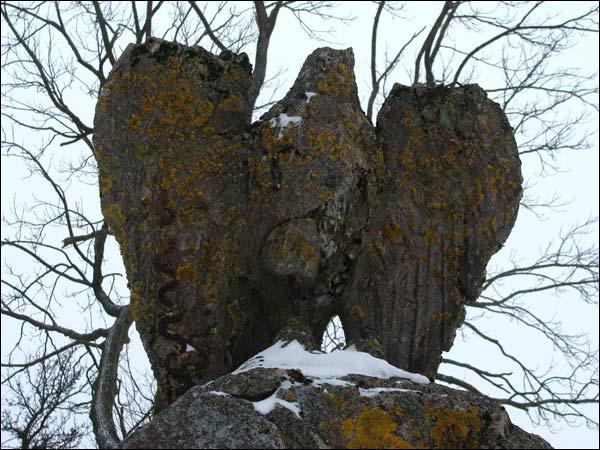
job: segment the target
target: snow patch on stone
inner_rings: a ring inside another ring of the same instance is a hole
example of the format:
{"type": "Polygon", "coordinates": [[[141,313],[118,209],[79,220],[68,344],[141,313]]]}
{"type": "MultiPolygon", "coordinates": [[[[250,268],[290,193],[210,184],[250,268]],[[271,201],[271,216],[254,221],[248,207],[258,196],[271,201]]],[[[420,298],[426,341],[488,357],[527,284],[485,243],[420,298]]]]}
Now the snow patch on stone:
{"type": "Polygon", "coordinates": [[[373,397],[379,395],[384,392],[410,392],[421,393],[418,391],[409,389],[393,388],[370,388],[366,389],[362,388],[359,388],[359,392],[360,396],[367,397],[373,397]]]}
{"type": "Polygon", "coordinates": [[[313,386],[318,387],[320,387],[324,385],[341,386],[354,386],[354,383],[352,383],[348,381],[338,379],[338,378],[327,377],[325,378],[317,378],[313,380],[313,386]]]}
{"type": "Polygon", "coordinates": [[[217,396],[229,397],[231,395],[225,392],[217,391],[209,391],[209,394],[217,396]]]}
{"type": "Polygon", "coordinates": [[[284,381],[281,385],[272,395],[265,399],[257,402],[252,402],[253,406],[257,412],[263,415],[268,415],[278,404],[285,408],[291,411],[296,417],[301,418],[300,414],[301,410],[299,404],[295,402],[289,402],[277,397],[277,394],[282,390],[288,389],[292,384],[288,381],[284,381]]]}
{"type": "Polygon", "coordinates": [[[342,377],[353,374],[387,379],[397,377],[410,380],[419,383],[428,384],[429,380],[425,376],[408,372],[394,366],[382,359],[376,358],[367,353],[358,351],[353,347],[331,353],[315,352],[307,351],[302,344],[295,340],[288,343],[280,341],[251,358],[234,371],[233,374],[245,372],[260,367],[269,368],[296,369],[301,371],[304,376],[315,379],[315,382],[323,384],[334,384],[342,377]]]}
{"type": "Polygon", "coordinates": [[[316,92],[312,92],[309,91],[305,92],[306,99],[306,103],[309,104],[312,98],[313,97],[318,94],[316,92]]]}
{"type": "Polygon", "coordinates": [[[289,116],[285,113],[282,113],[277,117],[270,119],[271,128],[276,128],[278,131],[278,140],[283,136],[283,131],[287,126],[291,124],[295,126],[299,125],[302,121],[302,116],[289,116]]]}

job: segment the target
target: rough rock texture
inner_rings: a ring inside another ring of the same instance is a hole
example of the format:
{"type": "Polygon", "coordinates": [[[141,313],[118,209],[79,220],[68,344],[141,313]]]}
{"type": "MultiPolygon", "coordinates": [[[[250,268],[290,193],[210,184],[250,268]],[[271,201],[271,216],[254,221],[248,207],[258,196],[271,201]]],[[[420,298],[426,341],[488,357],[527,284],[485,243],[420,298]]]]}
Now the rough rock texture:
{"type": "Polygon", "coordinates": [[[235,264],[246,225],[243,219],[249,206],[240,200],[247,197],[247,179],[245,166],[253,155],[243,141],[246,115],[243,97],[249,85],[251,68],[245,55],[237,56],[227,53],[217,57],[200,48],[187,48],[174,44],[155,40],[141,46],[129,46],[114,67],[96,108],[95,127],[95,153],[100,171],[100,188],[103,213],[121,247],[131,291],[132,312],[159,385],[159,398],[169,403],[195,383],[227,372],[233,363],[229,349],[236,332],[244,325],[243,300],[236,292],[239,278],[243,273],[235,264]]]}
{"type": "Polygon", "coordinates": [[[520,165],[512,132],[501,110],[477,86],[424,88],[395,86],[381,110],[375,129],[360,109],[353,69],[352,50],[318,49],[308,57],[289,93],[256,123],[248,125],[248,107],[245,98],[252,74],[247,57],[226,52],[217,57],[203,50],[153,39],[143,45],[129,46],[110,74],[96,109],[94,143],[100,174],[101,202],[104,216],[120,245],[131,289],[132,312],[158,383],[159,408],[174,401],[190,387],[231,371],[279,336],[316,346],[331,316],[340,314],[349,342],[404,369],[434,377],[443,350],[448,349],[463,318],[463,304],[476,299],[489,258],[501,246],[514,222],[521,193],[520,165]]]}
{"type": "Polygon", "coordinates": [[[248,372],[223,376],[205,386],[198,386],[191,389],[146,426],[133,434],[122,443],[123,448],[552,448],[542,438],[524,431],[511,423],[505,409],[483,397],[463,391],[457,391],[435,384],[423,385],[399,379],[382,379],[352,375],[346,377],[347,385],[317,385],[310,380],[298,376],[298,371],[278,369],[257,368],[248,372]],[[266,416],[256,411],[253,404],[274,395],[281,401],[266,416]]]}
{"type": "Polygon", "coordinates": [[[355,264],[353,282],[345,292],[343,324],[352,338],[355,327],[365,336],[374,336],[382,346],[384,358],[398,367],[434,378],[443,351],[450,350],[457,329],[464,317],[464,304],[476,300],[483,284],[487,262],[506,240],[516,218],[521,192],[520,163],[511,128],[499,105],[489,101],[484,91],[476,85],[452,88],[443,87],[427,88],[395,85],[379,112],[377,123],[377,138],[383,154],[371,186],[369,224],[362,253],[355,264]]]}

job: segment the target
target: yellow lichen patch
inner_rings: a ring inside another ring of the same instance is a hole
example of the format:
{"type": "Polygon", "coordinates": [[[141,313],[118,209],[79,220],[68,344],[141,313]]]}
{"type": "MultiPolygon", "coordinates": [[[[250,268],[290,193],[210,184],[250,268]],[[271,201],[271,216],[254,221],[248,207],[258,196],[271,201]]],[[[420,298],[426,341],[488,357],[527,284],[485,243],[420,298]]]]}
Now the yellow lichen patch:
{"type": "Polygon", "coordinates": [[[105,218],[109,223],[112,227],[117,226],[121,227],[125,219],[121,209],[120,205],[115,203],[111,203],[104,206],[103,210],[103,214],[105,218]]]}
{"type": "Polygon", "coordinates": [[[285,258],[288,254],[288,250],[286,246],[282,244],[278,246],[274,246],[271,251],[272,255],[273,256],[277,258],[285,258]]]}
{"type": "MultiPolygon", "coordinates": [[[[95,114],[97,115],[109,113],[112,105],[112,102],[108,99],[109,95],[104,95],[99,98],[96,105],[95,114]]],[[[104,90],[105,93],[108,93],[107,85],[105,85],[104,90]]]]}
{"type": "Polygon", "coordinates": [[[132,318],[139,323],[151,323],[154,317],[154,303],[152,301],[145,303],[142,298],[144,285],[141,281],[137,281],[132,284],[130,296],[130,303],[132,318]]]}
{"type": "Polygon", "coordinates": [[[116,203],[104,204],[102,208],[103,215],[109,226],[120,244],[123,245],[124,239],[125,239],[124,228],[125,217],[120,206],[116,203]]]}
{"type": "Polygon", "coordinates": [[[326,77],[320,80],[317,85],[317,93],[327,95],[336,96],[342,94],[347,95],[351,92],[354,85],[353,77],[353,73],[351,69],[343,63],[340,63],[335,66],[328,67],[326,77]]]}
{"type": "Polygon", "coordinates": [[[289,402],[293,402],[296,400],[294,395],[291,391],[287,391],[284,395],[284,399],[289,402]]]}
{"type": "Polygon", "coordinates": [[[411,448],[415,448],[415,446],[406,441],[401,437],[395,434],[397,426],[389,414],[378,408],[362,408],[357,420],[345,419],[342,423],[342,434],[348,439],[347,448],[397,448],[402,449],[411,448]]]}
{"type": "Polygon", "coordinates": [[[138,282],[134,282],[131,288],[130,295],[130,303],[132,316],[134,320],[138,320],[141,304],[142,295],[143,287],[142,283],[138,282]]]}
{"type": "Polygon", "coordinates": [[[176,280],[191,283],[195,282],[196,278],[196,269],[192,263],[184,263],[177,266],[176,272],[176,280]]]}
{"type": "Polygon", "coordinates": [[[241,95],[235,94],[225,100],[218,105],[218,109],[225,111],[237,111],[243,108],[243,104],[244,100],[241,95]]]}
{"type": "Polygon", "coordinates": [[[438,240],[438,235],[432,230],[428,228],[427,228],[421,233],[422,235],[423,243],[426,245],[432,245],[437,243],[439,239],[438,240]]]}
{"type": "Polygon", "coordinates": [[[319,203],[323,204],[328,202],[333,199],[335,195],[334,191],[323,187],[319,187],[317,190],[317,198],[319,202],[319,203]]]}
{"type": "Polygon", "coordinates": [[[344,412],[349,410],[350,406],[347,402],[340,397],[329,392],[325,394],[326,401],[332,405],[333,405],[335,410],[344,412]]]}
{"type": "Polygon", "coordinates": [[[415,113],[411,111],[407,111],[404,115],[401,120],[401,124],[405,127],[410,127],[414,126],[417,122],[418,118],[415,113]]]}
{"type": "Polygon", "coordinates": [[[99,176],[100,191],[102,195],[105,195],[112,187],[115,180],[115,176],[113,175],[105,175],[100,177],[99,176]]]}
{"type": "Polygon", "coordinates": [[[256,186],[257,190],[251,191],[251,199],[256,201],[261,199],[260,194],[273,186],[270,177],[270,170],[269,163],[261,158],[250,157],[248,160],[249,171],[256,186]]]}
{"type": "Polygon", "coordinates": [[[169,237],[165,237],[165,238],[159,240],[155,242],[154,249],[155,252],[157,256],[165,255],[174,245],[174,242],[173,238],[169,237]]]}
{"type": "Polygon", "coordinates": [[[439,325],[443,322],[451,319],[452,316],[450,312],[446,312],[440,313],[441,312],[437,312],[432,314],[432,320],[434,324],[439,325]]]}
{"type": "Polygon", "coordinates": [[[226,86],[230,86],[239,85],[240,81],[246,87],[248,87],[250,83],[250,79],[247,75],[242,68],[236,67],[232,67],[224,73],[222,80],[226,86]]]}
{"type": "Polygon", "coordinates": [[[170,69],[164,73],[156,74],[158,78],[152,83],[143,83],[143,77],[133,74],[134,87],[139,88],[143,86],[144,92],[140,113],[131,116],[127,123],[129,132],[133,134],[148,136],[152,138],[167,137],[182,141],[185,135],[184,130],[205,125],[212,115],[214,107],[212,103],[206,99],[198,98],[196,86],[190,80],[194,78],[189,69],[185,67],[180,57],[170,57],[166,66],[170,69]]]}
{"type": "Polygon", "coordinates": [[[436,448],[473,448],[477,447],[481,429],[481,425],[477,408],[473,406],[464,410],[443,408],[433,408],[428,400],[425,404],[425,418],[433,419],[434,423],[430,430],[430,439],[436,448]]]}
{"type": "Polygon", "coordinates": [[[129,131],[134,132],[134,133],[139,130],[140,125],[140,121],[139,116],[138,116],[134,114],[130,118],[128,122],[128,127],[129,131]]]}
{"type": "Polygon", "coordinates": [[[392,223],[387,223],[383,228],[382,232],[382,236],[385,242],[392,242],[396,241],[396,240],[400,234],[400,227],[398,224],[391,222],[392,223]]]}
{"type": "Polygon", "coordinates": [[[277,159],[278,155],[274,153],[274,150],[288,147],[292,145],[297,134],[297,126],[289,126],[282,130],[271,127],[271,123],[267,121],[262,124],[261,134],[263,147],[269,159],[277,159]]]}
{"type": "Polygon", "coordinates": [[[232,219],[230,226],[232,228],[238,229],[243,227],[246,225],[246,221],[243,218],[240,217],[232,219]]]}

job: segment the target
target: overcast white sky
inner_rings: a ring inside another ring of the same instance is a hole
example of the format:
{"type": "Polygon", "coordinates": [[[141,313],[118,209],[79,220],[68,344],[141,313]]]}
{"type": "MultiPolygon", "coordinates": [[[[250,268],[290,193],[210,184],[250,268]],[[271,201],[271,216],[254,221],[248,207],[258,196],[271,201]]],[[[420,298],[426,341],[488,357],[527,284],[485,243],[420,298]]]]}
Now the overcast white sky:
{"type": "MultiPolygon", "coordinates": [[[[506,266],[510,252],[517,252],[520,257],[536,256],[540,248],[568,226],[598,214],[599,183],[598,178],[598,139],[594,135],[595,145],[592,150],[562,154],[556,162],[565,172],[543,179],[536,177],[539,168],[535,158],[523,159],[524,179],[536,181],[535,191],[543,198],[551,197],[555,191],[572,202],[558,212],[549,213],[547,220],[541,222],[531,213],[521,210],[515,228],[504,249],[492,259],[489,268],[506,266]]],[[[327,45],[337,48],[353,47],[355,53],[357,81],[361,98],[364,103],[369,92],[370,37],[372,20],[376,6],[368,2],[341,2],[338,13],[355,16],[356,20],[347,25],[335,24],[337,32],[326,38],[334,42],[327,45]]],[[[306,56],[316,48],[325,45],[306,38],[295,21],[284,11],[273,34],[269,58],[269,73],[273,74],[280,68],[285,69],[280,96],[283,96],[292,83],[306,56]]],[[[546,318],[559,317],[567,330],[587,333],[597,349],[598,343],[598,311],[596,306],[585,305],[568,295],[559,299],[548,296],[538,296],[530,307],[546,318]]],[[[478,325],[494,336],[502,339],[511,350],[519,354],[534,367],[545,367],[553,357],[552,349],[540,343],[522,328],[501,320],[481,320],[478,325]]],[[[383,18],[379,34],[382,51],[386,42],[392,52],[424,25],[430,25],[441,9],[441,2],[410,2],[404,15],[408,20],[400,21],[383,18]]],[[[33,194],[43,197],[49,195],[48,187],[39,180],[24,178],[27,173],[17,158],[3,158],[1,167],[2,215],[8,215],[12,203],[30,202],[33,194]]],[[[555,433],[546,427],[535,428],[522,412],[509,410],[514,422],[523,428],[541,435],[557,448],[598,448],[598,431],[582,427],[574,429],[562,425],[555,433]]],[[[501,370],[503,362],[484,344],[457,338],[450,357],[493,369],[501,370]]],[[[580,67],[590,72],[598,70],[598,35],[587,37],[563,59],[562,64],[580,67]]],[[[81,201],[89,212],[100,210],[96,186],[72,185],[69,190],[73,200],[81,201]]],[[[2,362],[5,357],[15,330],[14,324],[2,318],[2,362]]],[[[416,47],[412,47],[393,80],[410,84],[404,69],[412,69],[416,47]]],[[[93,114],[93,105],[82,96],[78,106],[90,124],[93,114]]],[[[556,10],[578,8],[577,2],[555,2],[553,6],[556,10]]],[[[60,154],[56,153],[53,163],[76,156],[67,149],[60,154]]],[[[453,36],[457,41],[472,40],[479,42],[477,35],[457,35],[453,36]]],[[[490,79],[483,70],[477,78],[484,85],[490,79]]],[[[10,263],[19,266],[28,263],[11,257],[10,263]]],[[[594,122],[580,131],[599,126],[597,115],[594,122]]],[[[83,319],[75,315],[65,321],[75,323],[83,319]]],[[[111,260],[118,259],[118,253],[113,245],[111,260]]],[[[10,232],[2,225],[2,237],[10,232]]],[[[591,238],[598,242],[598,229],[591,238]]],[[[59,233],[54,236],[57,241],[65,237],[59,233]]],[[[455,374],[450,368],[443,371],[455,374]]],[[[592,410],[598,412],[598,407],[594,406],[592,410]]]]}

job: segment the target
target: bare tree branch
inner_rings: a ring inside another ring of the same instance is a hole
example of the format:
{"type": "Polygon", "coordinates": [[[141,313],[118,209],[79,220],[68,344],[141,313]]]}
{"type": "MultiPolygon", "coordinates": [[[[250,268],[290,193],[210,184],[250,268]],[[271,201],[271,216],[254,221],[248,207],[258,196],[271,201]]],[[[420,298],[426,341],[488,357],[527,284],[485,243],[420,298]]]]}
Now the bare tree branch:
{"type": "Polygon", "coordinates": [[[99,448],[117,448],[120,440],[117,434],[113,416],[114,400],[117,393],[117,375],[120,355],[124,345],[128,340],[128,331],[133,320],[127,305],[121,311],[103,345],[101,361],[98,375],[93,387],[92,404],[90,415],[99,448]]]}

